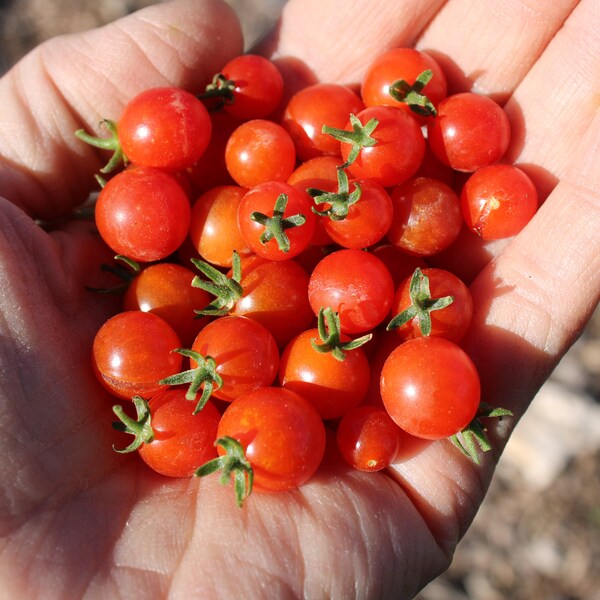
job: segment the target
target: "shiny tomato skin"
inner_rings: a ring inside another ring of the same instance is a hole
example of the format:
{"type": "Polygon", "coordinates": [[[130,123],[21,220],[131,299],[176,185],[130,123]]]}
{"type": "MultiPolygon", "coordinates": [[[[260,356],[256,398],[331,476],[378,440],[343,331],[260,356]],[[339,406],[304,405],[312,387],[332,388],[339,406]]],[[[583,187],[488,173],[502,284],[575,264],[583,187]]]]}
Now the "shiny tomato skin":
{"type": "Polygon", "coordinates": [[[255,255],[242,259],[241,264],[242,277],[240,283],[244,291],[242,296],[235,304],[229,314],[235,316],[245,316],[257,321],[270,331],[279,347],[283,347],[296,335],[311,326],[315,318],[308,300],[308,286],[309,276],[305,269],[292,259],[281,261],[271,261],[255,255]]]}
{"type": "MultiPolygon", "coordinates": [[[[425,141],[420,127],[413,117],[399,108],[387,106],[374,106],[365,109],[356,115],[360,122],[364,125],[374,117],[379,123],[371,135],[377,142],[372,146],[362,148],[357,158],[348,168],[353,177],[359,179],[370,179],[385,187],[389,187],[400,184],[414,175],[420,166],[425,153],[425,141]]],[[[351,149],[351,144],[341,142],[341,157],[346,161],[351,149]]],[[[345,128],[350,131],[352,127],[349,122],[345,128]]]]}
{"type": "Polygon", "coordinates": [[[449,437],[463,430],[476,415],[480,401],[480,380],[475,366],[465,351],[452,342],[438,337],[420,337],[405,342],[392,351],[385,362],[381,374],[381,395],[386,410],[397,425],[411,435],[431,440],[449,437]]]}
{"type": "Polygon", "coordinates": [[[190,223],[190,203],[184,191],[177,181],[170,175],[157,169],[137,167],[121,172],[108,181],[99,194],[95,208],[95,221],[101,237],[116,254],[124,255],[138,262],[149,262],[161,260],[176,251],[187,237],[190,223]]]}
{"type": "Polygon", "coordinates": [[[204,260],[216,266],[223,267],[231,267],[234,249],[240,256],[249,256],[252,252],[246,243],[238,225],[237,216],[238,209],[243,197],[249,190],[235,185],[228,186],[218,186],[203,193],[192,206],[190,229],[190,239],[194,248],[204,260]]]}
{"type": "Polygon", "coordinates": [[[296,93],[289,101],[285,110],[282,123],[294,141],[298,157],[302,162],[318,156],[331,155],[340,156],[340,145],[334,138],[322,132],[323,125],[341,129],[347,124],[349,114],[355,114],[366,108],[358,95],[348,87],[333,83],[317,83],[304,88],[296,93]]]}
{"type": "Polygon", "coordinates": [[[394,461],[399,449],[401,436],[399,428],[392,420],[384,409],[370,405],[360,405],[347,412],[341,419],[336,432],[336,439],[338,448],[344,460],[355,469],[367,472],[374,472],[384,469],[394,461]]]}
{"type": "Polygon", "coordinates": [[[212,128],[209,114],[201,101],[192,94],[182,89],[171,87],[146,89],[127,103],[118,122],[118,135],[124,154],[131,163],[141,166],[160,168],[175,171],[184,169],[194,164],[204,153],[210,140],[212,128]]]}
{"type": "Polygon", "coordinates": [[[167,387],[158,383],[162,379],[177,373],[181,368],[182,357],[173,351],[181,346],[181,342],[172,327],[157,315],[141,311],[126,311],[113,316],[100,327],[93,342],[92,354],[93,368],[100,382],[114,395],[131,400],[132,396],[137,395],[147,398],[167,387]]]}
{"type": "MultiPolygon", "coordinates": [[[[212,321],[201,330],[192,345],[192,349],[206,358],[211,356],[216,362],[216,372],[223,378],[223,386],[212,393],[215,398],[229,402],[244,393],[257,388],[271,385],[277,375],[279,363],[279,351],[275,340],[270,332],[258,322],[243,316],[225,316],[212,321]]],[[[197,367],[197,362],[190,358],[191,368],[197,367]]]]}
{"type": "Polygon", "coordinates": [[[156,472],[169,477],[191,477],[197,467],[217,456],[217,451],[214,444],[221,415],[213,403],[209,399],[199,413],[193,414],[194,404],[185,398],[186,390],[182,388],[171,388],[157,394],[148,402],[151,413],[151,425],[154,435],[153,442],[142,444],[138,451],[143,461],[156,472]]]}
{"type": "Polygon", "coordinates": [[[390,309],[394,294],[394,287],[392,277],[382,261],[375,256],[362,250],[342,249],[325,256],[313,269],[309,282],[309,301],[314,312],[317,316],[321,308],[329,307],[339,315],[342,332],[350,334],[368,332],[384,321],[390,309]]]}
{"type": "Polygon", "coordinates": [[[504,239],[516,235],[532,219],[538,208],[538,194],[535,186],[527,174],[516,166],[507,164],[498,164],[480,168],[470,176],[463,187],[461,195],[462,214],[468,227],[484,240],[504,239]]]}
{"type": "Polygon", "coordinates": [[[264,387],[240,396],[229,405],[222,416],[218,430],[218,437],[228,436],[238,440],[243,447],[254,472],[254,490],[261,492],[281,492],[297,488],[311,478],[321,463],[325,448],[326,437],[324,425],[314,408],[301,396],[292,391],[277,387],[264,387]]]}
{"type": "Polygon", "coordinates": [[[429,144],[434,154],[444,163],[458,171],[473,172],[479,168],[498,162],[506,152],[510,141],[510,125],[507,115],[501,106],[488,97],[469,92],[450,95],[439,103],[437,116],[429,121],[427,128],[429,144]]]}
{"type": "Polygon", "coordinates": [[[237,217],[240,230],[247,244],[254,253],[270,260],[285,260],[296,256],[305,249],[312,240],[315,230],[316,216],[312,210],[313,203],[309,195],[293,186],[284,182],[270,181],[259,185],[249,190],[240,203],[237,217]],[[277,198],[284,193],[288,200],[283,214],[284,218],[300,214],[306,218],[304,224],[286,229],[285,233],[290,243],[290,248],[286,251],[280,249],[275,237],[264,243],[260,239],[265,231],[265,226],[252,219],[252,213],[257,212],[272,218],[277,198]]]}
{"type": "MultiPolygon", "coordinates": [[[[281,356],[279,372],[279,381],[282,387],[295,391],[307,399],[315,408],[322,419],[334,419],[340,417],[362,401],[368,389],[370,373],[369,364],[361,347],[345,352],[346,356],[342,362],[329,353],[318,353],[312,346],[311,341],[321,342],[317,328],[304,331],[289,342],[281,356]]],[[[349,341],[350,337],[342,336],[342,341],[349,341]]]]}
{"type": "Polygon", "coordinates": [[[212,296],[203,290],[192,286],[195,273],[190,269],[175,263],[162,262],[150,265],[143,269],[132,281],[124,294],[122,307],[124,311],[139,310],[152,313],[158,315],[172,327],[178,336],[183,346],[188,347],[206,321],[206,319],[197,319],[195,311],[203,308],[210,303],[212,296]]]}

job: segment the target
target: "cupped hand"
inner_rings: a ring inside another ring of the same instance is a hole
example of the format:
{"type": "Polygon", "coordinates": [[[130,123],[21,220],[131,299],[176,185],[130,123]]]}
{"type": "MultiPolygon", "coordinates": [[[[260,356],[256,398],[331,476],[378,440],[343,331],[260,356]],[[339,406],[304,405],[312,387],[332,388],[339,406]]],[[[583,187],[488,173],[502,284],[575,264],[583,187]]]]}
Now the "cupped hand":
{"type": "Polygon", "coordinates": [[[452,91],[472,89],[504,102],[514,131],[509,158],[530,172],[546,201],[532,222],[513,241],[489,250],[491,259],[472,284],[477,313],[467,345],[481,372],[485,402],[512,409],[516,415],[491,428],[494,448],[477,467],[446,441],[429,444],[408,455],[383,474],[352,472],[332,456],[310,482],[297,491],[276,495],[252,494],[241,511],[217,479],[168,480],[111,451],[111,401],[96,383],[90,367],[90,343],[98,327],[115,308],[111,300],[85,291],[106,253],[88,224],[69,220],[70,211],[86,197],[103,158],[72,135],[77,128],[95,129],[102,118],[117,118],[125,101],[144,88],[172,83],[197,92],[226,61],[243,50],[239,24],[229,8],[216,0],[177,1],[156,5],[97,31],[58,38],[41,45],[0,81],[0,411],[0,582],[6,598],[148,597],[223,598],[410,598],[448,565],[454,549],[484,497],[498,456],[529,401],[582,329],[598,302],[600,287],[600,121],[599,117],[600,39],[594,25],[600,15],[595,0],[552,2],[408,1],[289,0],[277,31],[264,43],[263,50],[278,59],[294,86],[303,77],[356,84],[371,58],[389,47],[413,44],[434,54],[449,72],[452,91]],[[52,222],[51,232],[38,227],[34,218],[52,222]]]}

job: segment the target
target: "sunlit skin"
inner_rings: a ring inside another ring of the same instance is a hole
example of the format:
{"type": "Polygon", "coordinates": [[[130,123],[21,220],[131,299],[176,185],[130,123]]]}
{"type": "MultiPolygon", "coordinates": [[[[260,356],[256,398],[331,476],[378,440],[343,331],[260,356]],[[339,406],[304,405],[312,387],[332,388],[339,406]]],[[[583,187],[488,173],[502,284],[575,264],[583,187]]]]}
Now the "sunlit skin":
{"type": "Polygon", "coordinates": [[[332,455],[308,484],[283,494],[253,494],[240,511],[229,486],[220,486],[217,475],[198,479],[168,479],[154,474],[140,461],[113,453],[111,400],[92,374],[89,352],[96,330],[116,309],[117,299],[87,293],[107,255],[86,223],[61,222],[48,234],[31,219],[65,217],[95,185],[93,176],[106,161],[105,154],[76,142],[72,132],[83,125],[94,132],[101,118],[117,118],[127,100],[145,88],[168,84],[199,92],[227,61],[243,51],[240,29],[230,9],[216,0],[162,2],[103,30],[57,39],[39,48],[0,81],[3,126],[0,130],[0,232],[1,313],[0,468],[0,579],[4,598],[171,597],[200,598],[269,597],[409,598],[444,569],[482,501],[501,450],[532,397],[579,334],[598,302],[600,286],[600,163],[596,73],[599,67],[598,4],[587,0],[510,4],[429,0],[401,2],[382,0],[366,20],[363,3],[328,0],[288,0],[278,34],[263,51],[304,61],[313,79],[358,83],[369,62],[382,51],[407,43],[434,52],[448,73],[451,89],[474,89],[494,96],[503,104],[511,122],[513,141],[504,158],[528,167],[544,203],[525,229],[500,250],[492,251],[493,261],[472,279],[475,317],[465,344],[478,367],[485,401],[513,409],[516,418],[489,424],[494,449],[476,466],[446,441],[422,444],[382,473],[358,473],[332,455]],[[560,81],[571,81],[568,94],[555,93],[560,81]],[[326,34],[334,21],[344,39],[326,34]]]}

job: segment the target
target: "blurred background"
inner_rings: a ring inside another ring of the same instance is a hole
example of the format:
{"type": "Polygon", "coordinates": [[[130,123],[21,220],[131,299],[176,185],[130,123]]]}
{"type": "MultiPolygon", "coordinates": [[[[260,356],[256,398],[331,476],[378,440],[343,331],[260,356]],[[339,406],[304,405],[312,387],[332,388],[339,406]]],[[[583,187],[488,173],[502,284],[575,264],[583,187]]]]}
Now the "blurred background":
{"type": "MultiPolygon", "coordinates": [[[[535,399],[528,413],[518,426],[500,462],[497,473],[484,503],[471,528],[459,546],[451,568],[420,593],[419,600],[600,600],[600,309],[590,324],[535,399]]],[[[44,40],[59,34],[80,31],[106,23],[161,0],[0,0],[0,72],[4,72],[29,50],[44,40]]],[[[285,0],[227,0],[240,15],[248,48],[274,23],[285,0]]]]}

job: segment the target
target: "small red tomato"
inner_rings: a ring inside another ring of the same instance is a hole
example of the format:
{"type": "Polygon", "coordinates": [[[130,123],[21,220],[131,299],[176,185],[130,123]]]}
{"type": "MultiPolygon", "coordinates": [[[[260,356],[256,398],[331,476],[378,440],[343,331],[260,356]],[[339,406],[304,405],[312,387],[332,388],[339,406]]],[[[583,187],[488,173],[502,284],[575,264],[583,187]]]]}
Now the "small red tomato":
{"type": "Polygon", "coordinates": [[[139,448],[138,452],[143,461],[155,471],[163,475],[173,477],[191,477],[197,467],[218,455],[214,443],[217,437],[217,430],[221,415],[213,403],[209,400],[198,414],[193,414],[193,404],[185,398],[186,391],[181,388],[173,388],[160,392],[148,402],[151,414],[151,425],[154,436],[152,443],[143,443],[139,448]]]}
{"type": "Polygon", "coordinates": [[[125,107],[118,123],[118,136],[124,153],[130,162],[136,165],[166,169],[174,171],[190,167],[200,158],[207,148],[211,135],[211,119],[202,102],[192,94],[182,89],[170,87],[148,89],[142,92],[129,101],[125,107]]]}
{"type": "Polygon", "coordinates": [[[104,323],[98,331],[93,342],[92,357],[94,371],[102,384],[115,395],[124,398],[130,399],[135,395],[149,397],[167,386],[157,383],[164,378],[176,374],[181,367],[182,357],[173,351],[182,345],[173,328],[155,314],[139,311],[128,311],[117,314],[104,323]]]}
{"type": "Polygon", "coordinates": [[[467,226],[484,240],[504,239],[520,232],[538,210],[538,194],[535,186],[527,174],[516,166],[504,164],[483,167],[472,174],[463,187],[461,195],[462,212],[467,226]]]}
{"type": "Polygon", "coordinates": [[[95,208],[95,220],[101,237],[114,252],[128,257],[139,262],[148,262],[160,260],[175,252],[187,237],[190,223],[190,203],[183,189],[173,177],[157,169],[138,167],[123,171],[108,181],[98,196],[95,208]]]}
{"type": "Polygon", "coordinates": [[[510,139],[510,124],[504,109],[491,99],[485,96],[468,92],[450,95],[439,103],[437,116],[428,122],[428,141],[433,152],[443,163],[458,171],[472,172],[484,166],[490,165],[500,160],[507,150],[510,139]]]}
{"type": "MultiPolygon", "coordinates": [[[[324,425],[316,411],[307,400],[293,391],[277,387],[265,387],[242,395],[229,405],[222,416],[218,429],[218,438],[226,436],[236,439],[244,448],[246,457],[251,464],[254,475],[254,489],[263,492],[281,492],[297,488],[309,480],[320,465],[324,453],[326,437],[324,425]]],[[[224,454],[223,449],[219,447],[219,453],[224,454]]]]}
{"type": "Polygon", "coordinates": [[[345,461],[354,468],[361,471],[372,472],[382,470],[391,464],[398,453],[400,442],[400,430],[384,409],[369,405],[361,405],[352,409],[343,416],[338,426],[336,437],[338,448],[345,461]]]}
{"type": "Polygon", "coordinates": [[[480,401],[480,380],[475,366],[465,351],[451,341],[435,337],[420,337],[403,343],[391,352],[384,364],[381,375],[381,395],[386,410],[396,424],[411,435],[427,439],[441,439],[454,435],[464,429],[476,415],[480,401]]]}

